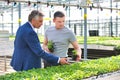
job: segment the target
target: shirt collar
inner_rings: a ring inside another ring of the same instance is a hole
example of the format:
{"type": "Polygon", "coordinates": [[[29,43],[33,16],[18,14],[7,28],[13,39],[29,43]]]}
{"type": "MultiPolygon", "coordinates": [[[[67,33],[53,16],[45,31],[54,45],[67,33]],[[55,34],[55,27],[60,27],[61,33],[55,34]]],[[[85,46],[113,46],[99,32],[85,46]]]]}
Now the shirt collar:
{"type": "Polygon", "coordinates": [[[35,31],[35,29],[31,23],[32,22],[28,22],[31,26],[34,31],[35,31]]]}

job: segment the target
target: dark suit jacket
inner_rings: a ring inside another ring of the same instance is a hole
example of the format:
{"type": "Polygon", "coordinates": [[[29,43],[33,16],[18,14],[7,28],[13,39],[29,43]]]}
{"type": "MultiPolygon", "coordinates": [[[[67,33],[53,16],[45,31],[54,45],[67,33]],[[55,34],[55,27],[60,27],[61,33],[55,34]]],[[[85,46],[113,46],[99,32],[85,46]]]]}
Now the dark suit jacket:
{"type": "Polygon", "coordinates": [[[36,33],[32,28],[30,24],[29,23],[28,21],[27,23],[26,23],[20,27],[19,28],[17,32],[16,37],[14,43],[14,51],[11,62],[11,66],[17,71],[28,70],[34,68],[40,68],[41,66],[41,58],[42,58],[48,61],[48,62],[53,64],[55,65],[59,64],[57,63],[58,61],[58,57],[54,56],[51,54],[46,53],[44,50],[42,50],[40,43],[40,42],[36,33]]]}

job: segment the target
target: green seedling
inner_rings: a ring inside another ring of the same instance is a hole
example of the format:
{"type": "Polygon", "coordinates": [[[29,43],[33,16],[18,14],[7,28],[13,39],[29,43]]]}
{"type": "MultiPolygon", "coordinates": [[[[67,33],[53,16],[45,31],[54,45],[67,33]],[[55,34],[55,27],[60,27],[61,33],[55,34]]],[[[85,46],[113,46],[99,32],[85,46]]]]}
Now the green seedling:
{"type": "Polygon", "coordinates": [[[54,50],[53,42],[52,41],[48,41],[48,45],[47,45],[50,52],[53,52],[54,50]]]}

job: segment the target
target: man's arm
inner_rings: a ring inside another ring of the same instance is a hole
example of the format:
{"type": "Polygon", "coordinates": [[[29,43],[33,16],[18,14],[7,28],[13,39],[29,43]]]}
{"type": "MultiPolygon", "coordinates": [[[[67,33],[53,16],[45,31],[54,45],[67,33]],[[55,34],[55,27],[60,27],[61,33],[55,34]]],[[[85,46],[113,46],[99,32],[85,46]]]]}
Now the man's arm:
{"type": "Polygon", "coordinates": [[[51,54],[49,54],[43,50],[42,49],[37,35],[34,31],[32,32],[28,32],[28,33],[24,35],[24,39],[29,47],[33,53],[34,53],[38,56],[39,56],[47,61],[52,64],[56,64],[55,65],[59,63],[60,64],[70,64],[68,63],[66,58],[60,58],[51,54]]]}
{"type": "MultiPolygon", "coordinates": [[[[43,47],[44,50],[48,52],[50,52],[47,46],[48,42],[48,39],[46,38],[44,38],[43,47]]],[[[62,65],[65,64],[70,64],[67,62],[67,58],[59,58],[58,63],[62,65]]]]}
{"type": "Polygon", "coordinates": [[[80,47],[77,41],[75,41],[71,43],[74,48],[74,50],[78,51],[77,52],[77,57],[78,55],[77,60],[78,62],[81,58],[82,52],[80,47]]]}

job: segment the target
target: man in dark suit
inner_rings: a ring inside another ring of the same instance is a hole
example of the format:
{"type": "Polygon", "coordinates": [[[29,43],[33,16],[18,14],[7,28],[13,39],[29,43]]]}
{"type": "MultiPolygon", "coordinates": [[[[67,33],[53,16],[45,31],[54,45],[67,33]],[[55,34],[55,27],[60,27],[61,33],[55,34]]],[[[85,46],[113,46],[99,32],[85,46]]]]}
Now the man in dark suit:
{"type": "Polygon", "coordinates": [[[41,58],[45,59],[45,60],[54,65],[61,64],[70,64],[68,63],[66,58],[60,58],[51,54],[48,53],[44,51],[41,47],[40,42],[36,33],[34,30],[34,28],[40,28],[42,26],[43,20],[43,14],[40,12],[36,10],[34,10],[29,14],[28,19],[28,23],[27,21],[24,25],[20,26],[18,30],[17,29],[16,37],[14,43],[14,51],[11,62],[11,66],[17,71],[29,70],[30,69],[37,68],[41,68],[41,58]]]}

